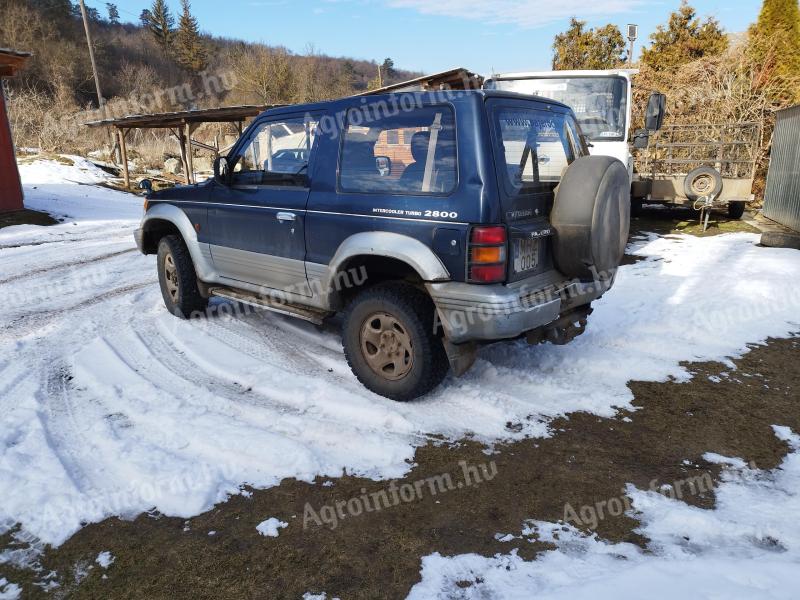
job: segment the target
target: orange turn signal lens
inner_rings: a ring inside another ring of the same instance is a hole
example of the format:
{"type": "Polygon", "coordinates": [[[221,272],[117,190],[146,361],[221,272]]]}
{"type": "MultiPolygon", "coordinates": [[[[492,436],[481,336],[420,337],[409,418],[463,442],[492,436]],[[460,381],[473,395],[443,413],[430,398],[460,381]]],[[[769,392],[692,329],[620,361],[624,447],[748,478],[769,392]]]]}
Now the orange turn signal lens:
{"type": "Polygon", "coordinates": [[[145,213],[147,211],[149,207],[149,201],[146,199],[145,198],[143,205],[145,213]]]}
{"type": "Polygon", "coordinates": [[[505,248],[501,246],[495,246],[493,247],[473,247],[471,250],[471,263],[499,263],[504,261],[505,248]]]}

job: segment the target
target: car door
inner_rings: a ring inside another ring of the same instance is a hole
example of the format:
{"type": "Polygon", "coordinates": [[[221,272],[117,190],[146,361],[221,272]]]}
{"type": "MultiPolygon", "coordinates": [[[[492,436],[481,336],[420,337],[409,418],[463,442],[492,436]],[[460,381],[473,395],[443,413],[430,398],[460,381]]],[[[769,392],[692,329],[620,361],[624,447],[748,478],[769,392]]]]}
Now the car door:
{"type": "Polygon", "coordinates": [[[229,157],[230,174],[226,183],[214,182],[209,207],[210,250],[215,269],[222,278],[295,293],[305,296],[312,295],[305,273],[305,221],[310,182],[310,162],[313,158],[316,122],[310,114],[300,114],[263,119],[249,129],[244,140],[237,144],[234,156],[229,157]]]}

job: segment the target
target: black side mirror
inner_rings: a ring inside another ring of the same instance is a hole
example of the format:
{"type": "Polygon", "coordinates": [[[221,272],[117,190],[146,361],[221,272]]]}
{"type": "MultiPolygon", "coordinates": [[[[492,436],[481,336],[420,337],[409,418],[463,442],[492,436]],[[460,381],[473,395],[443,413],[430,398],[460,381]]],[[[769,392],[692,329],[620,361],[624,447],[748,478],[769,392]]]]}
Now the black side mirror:
{"type": "Polygon", "coordinates": [[[390,157],[386,156],[376,156],[376,167],[381,177],[385,177],[391,175],[392,162],[390,157]]]}
{"type": "Polygon", "coordinates": [[[649,131],[646,129],[639,129],[634,132],[633,144],[634,148],[639,149],[647,149],[649,142],[649,131]]]}
{"type": "Polygon", "coordinates": [[[152,192],[153,188],[152,181],[149,179],[145,178],[140,181],[138,185],[138,188],[147,192],[148,193],[152,192]]]}
{"type": "Polygon", "coordinates": [[[222,185],[229,185],[230,171],[228,158],[224,156],[219,156],[214,161],[213,165],[214,181],[222,185]]]}
{"type": "Polygon", "coordinates": [[[652,132],[659,131],[662,127],[666,109],[666,95],[654,91],[649,98],[645,120],[645,125],[646,129],[652,132]]]}

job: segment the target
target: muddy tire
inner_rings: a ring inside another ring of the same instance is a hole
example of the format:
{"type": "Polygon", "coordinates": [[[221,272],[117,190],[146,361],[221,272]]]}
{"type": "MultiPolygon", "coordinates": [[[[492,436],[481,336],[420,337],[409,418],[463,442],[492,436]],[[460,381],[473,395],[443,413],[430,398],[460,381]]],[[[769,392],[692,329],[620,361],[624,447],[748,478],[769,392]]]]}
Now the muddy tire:
{"type": "Polygon", "coordinates": [[[434,332],[434,304],[428,296],[412,286],[398,283],[387,283],[366,289],[357,295],[347,308],[342,329],[343,346],[346,358],[353,372],[361,383],[376,394],[398,401],[409,401],[428,393],[440,384],[448,372],[449,364],[441,340],[434,332]]]}
{"type": "Polygon", "coordinates": [[[728,203],[727,210],[729,218],[734,219],[741,219],[745,212],[746,204],[744,201],[732,201],[728,203]]]}
{"type": "Polygon", "coordinates": [[[591,279],[597,275],[610,276],[616,269],[623,258],[629,232],[631,207],[630,186],[627,169],[621,161],[607,156],[588,156],[579,158],[568,167],[560,183],[551,215],[551,221],[555,234],[553,240],[554,261],[559,271],[570,278],[591,279]]]}
{"type": "Polygon", "coordinates": [[[196,272],[189,252],[182,238],[176,235],[170,235],[162,238],[159,242],[157,256],[157,263],[159,282],[163,299],[166,307],[173,315],[186,319],[194,313],[205,311],[209,300],[203,297],[198,289],[196,272]]]}

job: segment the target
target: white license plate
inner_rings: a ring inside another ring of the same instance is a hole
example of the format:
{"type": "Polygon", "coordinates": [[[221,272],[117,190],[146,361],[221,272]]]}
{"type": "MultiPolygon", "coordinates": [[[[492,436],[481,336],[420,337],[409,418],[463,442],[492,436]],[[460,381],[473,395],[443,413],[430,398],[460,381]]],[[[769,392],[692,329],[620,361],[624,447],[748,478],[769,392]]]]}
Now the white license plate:
{"type": "Polygon", "coordinates": [[[538,266],[539,260],[539,239],[524,238],[526,239],[518,239],[514,240],[514,271],[518,273],[534,269],[538,266]]]}

